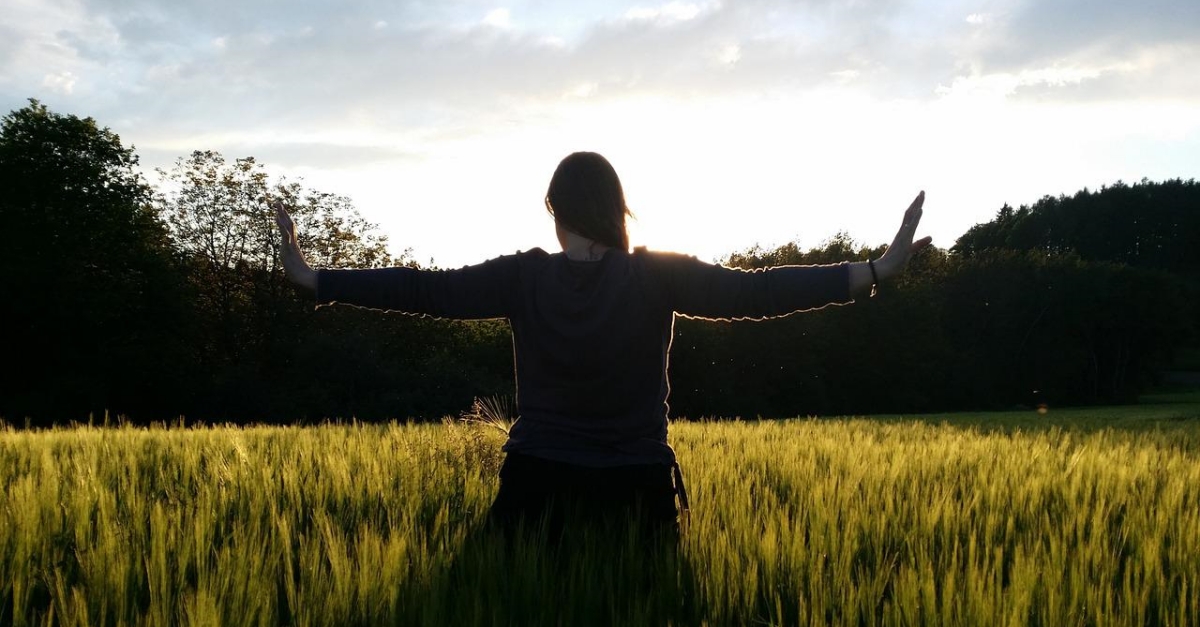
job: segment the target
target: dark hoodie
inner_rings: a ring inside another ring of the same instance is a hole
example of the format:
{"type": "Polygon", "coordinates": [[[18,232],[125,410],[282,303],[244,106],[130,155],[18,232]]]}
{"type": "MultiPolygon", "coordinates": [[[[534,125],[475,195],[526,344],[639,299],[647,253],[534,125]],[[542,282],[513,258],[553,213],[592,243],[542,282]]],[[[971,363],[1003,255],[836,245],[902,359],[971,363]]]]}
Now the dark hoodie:
{"type": "Polygon", "coordinates": [[[337,303],[452,319],[508,319],[514,336],[518,418],[503,450],[581,465],[601,467],[635,464],[674,464],[675,456],[667,441],[668,358],[675,314],[715,320],[763,319],[850,301],[848,265],[782,266],[749,272],[706,263],[687,255],[648,251],[641,247],[630,253],[610,248],[598,262],[571,261],[563,253],[549,254],[538,248],[459,269],[430,271],[407,268],[317,271],[317,305],[337,303]]]}

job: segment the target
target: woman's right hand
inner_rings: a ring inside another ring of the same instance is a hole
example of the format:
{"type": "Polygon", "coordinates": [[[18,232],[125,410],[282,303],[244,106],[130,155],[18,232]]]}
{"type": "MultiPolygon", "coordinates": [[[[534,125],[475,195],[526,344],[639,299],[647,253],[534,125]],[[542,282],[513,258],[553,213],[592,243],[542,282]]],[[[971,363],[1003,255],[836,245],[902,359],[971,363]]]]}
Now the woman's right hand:
{"type": "Polygon", "coordinates": [[[281,252],[282,261],[286,277],[296,284],[309,289],[315,291],[317,286],[316,273],[307,263],[299,246],[295,231],[295,226],[282,201],[275,200],[270,203],[275,211],[277,224],[280,230],[283,241],[281,252]]]}

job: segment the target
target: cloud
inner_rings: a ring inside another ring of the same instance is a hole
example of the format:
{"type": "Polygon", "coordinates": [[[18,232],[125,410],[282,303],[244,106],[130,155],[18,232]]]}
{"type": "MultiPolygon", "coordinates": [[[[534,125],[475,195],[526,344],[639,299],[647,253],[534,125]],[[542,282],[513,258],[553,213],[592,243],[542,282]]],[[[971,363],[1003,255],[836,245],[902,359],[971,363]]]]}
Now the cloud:
{"type": "MultiPolygon", "coordinates": [[[[1200,58],[1200,4],[1192,0],[1149,0],[1137,3],[1111,1],[1069,0],[1046,2],[1024,1],[1010,3],[995,13],[972,15],[978,28],[973,41],[963,47],[963,62],[979,73],[1013,73],[1057,66],[1088,66],[1102,69],[1101,73],[1110,83],[1123,75],[1103,69],[1134,64],[1139,75],[1171,72],[1171,68],[1155,62],[1146,56],[1147,51],[1185,48],[1189,54],[1177,56],[1176,60],[1200,71],[1200,64],[1184,57],[1200,58]]],[[[1124,78],[1136,79],[1135,72],[1126,72],[1124,78]]],[[[1118,98],[1123,90],[1114,90],[1111,95],[1118,98]]]]}
{"type": "Polygon", "coordinates": [[[632,97],[696,98],[849,89],[883,100],[928,100],[989,90],[1006,99],[1196,97],[1200,7],[1194,0],[1155,0],[1139,5],[1114,2],[999,0],[971,9],[891,0],[760,0],[579,5],[566,11],[537,0],[496,5],[478,0],[438,3],[416,2],[300,3],[283,12],[275,5],[228,0],[161,2],[149,0],[12,0],[0,38],[0,102],[20,104],[28,96],[54,95],[87,102],[89,115],[157,137],[266,131],[300,144],[308,140],[287,134],[311,128],[376,129],[383,137],[416,129],[465,137],[538,116],[557,103],[611,101],[632,97]]]}
{"type": "MultiPolygon", "coordinates": [[[[250,155],[362,202],[395,219],[396,230],[441,258],[448,249],[475,256],[515,245],[497,236],[528,200],[529,232],[547,225],[537,206],[545,178],[565,149],[599,149],[619,164],[632,200],[642,208],[677,207],[729,221],[708,244],[726,252],[737,237],[761,237],[764,224],[790,238],[792,223],[775,217],[802,179],[816,206],[838,207],[845,193],[866,204],[907,193],[914,180],[946,195],[948,240],[979,218],[969,209],[985,205],[989,215],[1016,190],[1030,199],[1122,176],[1184,175],[1167,155],[1194,155],[1197,135],[1190,114],[1200,102],[1200,2],[1172,0],[1120,5],[1114,0],[992,0],[971,4],[901,0],[587,0],[563,4],[540,0],[477,0],[254,3],[241,0],[6,0],[0,16],[0,107],[17,108],[35,96],[57,111],[92,116],[136,145],[145,166],[166,165],[195,149],[216,149],[231,157],[250,155]],[[483,240],[464,245],[461,224],[470,207],[490,207],[472,218],[483,240]],[[1159,170],[1143,168],[1148,153],[1164,164],[1159,170]],[[460,184],[468,170],[477,183],[460,184]]],[[[848,227],[845,212],[816,211],[803,222],[817,238],[848,227]]],[[[660,229],[686,248],[702,247],[670,221],[660,229]]],[[[887,237],[854,227],[855,236],[887,237]]]]}
{"type": "Polygon", "coordinates": [[[497,28],[509,28],[512,26],[510,10],[506,8],[498,8],[490,11],[485,15],[482,21],[483,24],[497,28]]]}
{"type": "Polygon", "coordinates": [[[421,155],[386,146],[313,141],[307,142],[240,141],[232,138],[213,138],[210,142],[194,141],[189,145],[139,147],[139,153],[147,164],[157,167],[169,168],[169,164],[195,149],[216,149],[228,158],[253,156],[260,162],[287,169],[304,168],[333,171],[351,169],[368,164],[410,162],[418,160],[421,155]]]}
{"type": "Polygon", "coordinates": [[[642,21],[668,23],[692,20],[702,13],[716,9],[718,5],[710,4],[704,6],[692,3],[674,1],[657,7],[645,7],[639,6],[628,9],[624,15],[625,19],[631,21],[642,21]]]}
{"type": "MultiPolygon", "coordinates": [[[[85,77],[105,71],[117,99],[128,109],[130,98],[152,96],[176,101],[169,106],[183,121],[196,110],[241,123],[257,120],[255,109],[245,105],[247,96],[288,101],[296,119],[327,121],[342,114],[347,105],[426,109],[415,117],[456,108],[470,114],[528,100],[557,96],[583,83],[597,84],[596,96],[619,97],[632,92],[718,92],[821,81],[833,70],[861,65],[878,56],[852,48],[873,35],[870,28],[860,26],[861,36],[844,37],[821,9],[765,1],[736,4],[670,2],[654,6],[635,6],[610,14],[596,13],[571,37],[549,28],[531,29],[514,24],[512,7],[488,8],[468,19],[459,11],[428,8],[432,5],[368,3],[336,8],[307,4],[281,14],[256,4],[231,1],[162,3],[92,0],[52,37],[55,45],[92,64],[95,71],[79,72],[77,67],[55,67],[85,77]]],[[[871,12],[846,9],[832,20],[843,23],[871,12]]],[[[71,4],[50,5],[66,11],[71,4]]]]}
{"type": "Polygon", "coordinates": [[[1093,66],[1077,80],[1058,83],[1047,82],[1022,84],[1012,93],[1015,98],[1028,101],[1073,103],[1163,101],[1183,101],[1200,102],[1200,45],[1175,44],[1146,48],[1110,64],[1093,66]]]}
{"type": "Polygon", "coordinates": [[[71,71],[65,71],[57,74],[49,74],[44,77],[42,85],[53,92],[68,95],[72,93],[77,78],[71,71]]]}

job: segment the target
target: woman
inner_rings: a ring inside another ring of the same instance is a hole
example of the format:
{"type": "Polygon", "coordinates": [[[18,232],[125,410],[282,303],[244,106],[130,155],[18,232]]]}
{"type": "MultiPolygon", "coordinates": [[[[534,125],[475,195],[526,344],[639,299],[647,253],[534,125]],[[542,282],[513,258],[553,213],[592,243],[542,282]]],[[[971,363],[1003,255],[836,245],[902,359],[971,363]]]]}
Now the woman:
{"type": "Polygon", "coordinates": [[[290,217],[281,205],[276,205],[277,221],[283,235],[283,265],[290,280],[315,291],[318,304],[340,303],[455,319],[507,318],[514,336],[518,418],[510,430],[499,490],[490,517],[501,524],[544,515],[557,530],[569,524],[568,509],[587,518],[632,514],[641,528],[675,529],[677,497],[684,511],[688,505],[674,451],[667,443],[668,356],[675,314],[718,320],[761,319],[853,301],[851,296],[901,272],[911,254],[930,243],[930,238],[912,241],[922,213],[923,192],[913,201],[891,246],[878,261],[820,266],[785,266],[750,272],[705,263],[685,255],[630,249],[624,221],[629,214],[618,175],[600,154],[584,152],[569,155],[557,166],[544,202],[554,220],[562,252],[551,254],[538,248],[455,270],[429,271],[406,268],[353,270],[311,269],[303,258],[290,217]]]}

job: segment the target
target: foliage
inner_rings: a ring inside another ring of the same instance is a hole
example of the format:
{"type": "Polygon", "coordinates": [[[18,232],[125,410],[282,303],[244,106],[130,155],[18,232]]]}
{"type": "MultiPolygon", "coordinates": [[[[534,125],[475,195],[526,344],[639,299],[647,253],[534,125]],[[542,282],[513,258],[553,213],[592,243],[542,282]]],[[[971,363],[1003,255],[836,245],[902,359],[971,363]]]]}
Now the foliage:
{"type": "Polygon", "coordinates": [[[390,259],[386,238],[374,232],[376,226],[363,220],[347,198],[304,188],[298,182],[272,181],[263,165],[248,157],[229,161],[217,151],[195,151],[187,158],[180,158],[170,171],[159,171],[167,191],[155,195],[155,208],[170,228],[171,240],[185,270],[191,313],[182,327],[192,348],[195,387],[190,392],[189,413],[228,418],[251,414],[272,415],[279,409],[279,402],[295,390],[296,383],[279,377],[288,369],[305,338],[318,338],[323,330],[336,334],[340,330],[315,327],[303,304],[308,295],[298,295],[284,277],[279,262],[279,239],[269,199],[281,200],[290,207],[308,257],[318,266],[378,267],[406,261],[390,259]]]}
{"type": "Polygon", "coordinates": [[[249,268],[270,274],[278,268],[280,244],[273,212],[267,204],[272,199],[285,202],[296,224],[301,245],[311,263],[319,267],[369,268],[386,266],[394,263],[387,251],[387,237],[375,233],[376,225],[366,222],[353,207],[349,198],[303,188],[300,183],[283,179],[272,183],[263,165],[251,157],[239,158],[230,163],[216,151],[195,151],[187,158],[179,158],[171,171],[158,170],[170,191],[158,195],[156,205],[170,227],[175,246],[183,253],[203,259],[213,273],[218,269],[249,268]]]}
{"type": "Polygon", "coordinates": [[[877,257],[885,247],[871,248],[856,242],[847,232],[839,232],[815,248],[805,251],[796,243],[790,242],[769,250],[756,246],[744,251],[731,253],[721,262],[725,266],[750,270],[782,265],[809,265],[832,264],[855,260],[864,261],[870,257],[877,257]]]}
{"type": "Polygon", "coordinates": [[[963,391],[994,406],[1006,399],[1024,398],[1029,405],[1039,402],[1064,403],[1131,402],[1170,364],[1173,348],[1192,333],[1186,282],[1168,273],[1104,262],[1087,262],[1073,255],[1047,255],[1039,252],[989,251],[963,260],[944,286],[945,297],[951,302],[944,325],[965,365],[971,365],[975,376],[960,381],[963,391]]]}
{"type": "Polygon", "coordinates": [[[671,432],[693,503],[690,525],[677,548],[651,549],[632,536],[582,538],[566,552],[551,549],[536,529],[509,542],[483,528],[483,517],[496,492],[502,432],[462,423],[187,429],[83,428],[46,431],[0,431],[0,490],[8,507],[0,509],[0,623],[11,625],[123,624],[370,625],[578,624],[772,625],[1096,625],[1197,624],[1200,620],[1200,408],[1191,403],[1128,408],[998,414],[676,424],[671,432]]]}
{"type": "MultiPolygon", "coordinates": [[[[862,298],[850,308],[833,307],[761,323],[715,324],[678,319],[672,359],[672,409],[676,416],[776,416],[854,412],[949,410],[1135,401],[1139,393],[1161,381],[1177,350],[1200,337],[1200,282],[1172,271],[1192,261],[1180,253],[1187,229],[1149,255],[1146,242],[1163,242],[1162,230],[1148,227],[1139,198],[1169,199],[1177,210],[1187,198],[1200,203],[1200,186],[1170,181],[1161,185],[1117,186],[1101,193],[1106,214],[1097,218],[1107,231],[1121,231],[1130,220],[1139,222],[1142,256],[1102,253],[1094,224],[1085,232],[1092,240],[1077,245],[1059,228],[1034,229],[1032,225],[1046,223],[1042,211],[1084,222],[1096,199],[1084,191],[1074,199],[1046,200],[1036,209],[1002,210],[996,221],[973,228],[952,251],[925,249],[898,280],[884,285],[878,298],[862,298]],[[1054,232],[1054,246],[1030,235],[1054,232]],[[1095,257],[1085,258],[1075,250],[1091,251],[1095,257]]],[[[728,256],[726,265],[750,269],[786,264],[805,265],[878,257],[885,249],[862,246],[843,233],[807,252],[790,243],[770,251],[757,248],[728,256]]]]}
{"type": "MultiPolygon", "coordinates": [[[[1075,257],[1089,263],[1117,264],[1149,273],[1121,273],[1131,279],[1147,278],[1158,291],[1142,290],[1135,294],[1116,295],[1102,304],[1115,307],[1120,297],[1135,310],[1144,310],[1157,300],[1160,311],[1148,312],[1149,334],[1162,335],[1164,327],[1158,323],[1173,316],[1184,323],[1170,325],[1171,347],[1179,349],[1177,357],[1196,350],[1200,335],[1200,259],[1194,254],[1200,242],[1200,183],[1178,179],[1155,182],[1144,179],[1132,186],[1120,181],[1095,192],[1084,189],[1071,196],[1046,196],[1032,205],[1014,209],[1006,204],[992,221],[974,226],[956,242],[952,252],[966,259],[996,251],[1034,251],[1048,256],[1075,257]]],[[[1133,373],[1135,379],[1155,378],[1160,374],[1153,370],[1133,373]]],[[[1094,281],[1084,281],[1092,289],[1106,289],[1108,285],[1094,281]]],[[[1107,300],[1093,291],[1082,298],[1107,300]]],[[[1103,310],[1099,316],[1110,318],[1117,314],[1103,310]]],[[[1155,358],[1158,372],[1166,365],[1155,358]]],[[[1187,363],[1176,363],[1175,368],[1187,368],[1187,363]]]]}
{"type": "Polygon", "coordinates": [[[0,383],[0,411],[16,416],[28,412],[61,418],[77,416],[88,409],[115,406],[132,409],[155,394],[156,385],[168,381],[174,369],[166,356],[176,347],[167,324],[175,312],[172,297],[177,288],[165,230],[149,206],[151,191],[136,169],[138,161],[133,149],[122,145],[119,136],[88,118],[53,113],[35,99],[27,107],[10,112],[0,123],[0,280],[9,294],[0,305],[4,321],[0,334],[11,368],[0,383]]]}
{"type": "Polygon", "coordinates": [[[1034,250],[1052,254],[1073,253],[1086,260],[1111,262],[1163,270],[1191,278],[1200,276],[1200,261],[1194,253],[1200,242],[1200,213],[1196,209],[1200,193],[1200,182],[1176,179],[1156,182],[1143,179],[1140,183],[1129,185],[1119,181],[1096,192],[1084,189],[1071,196],[1046,196],[1032,205],[1013,209],[1005,204],[993,221],[974,226],[957,241],[953,251],[968,257],[992,249],[1034,250]]]}

